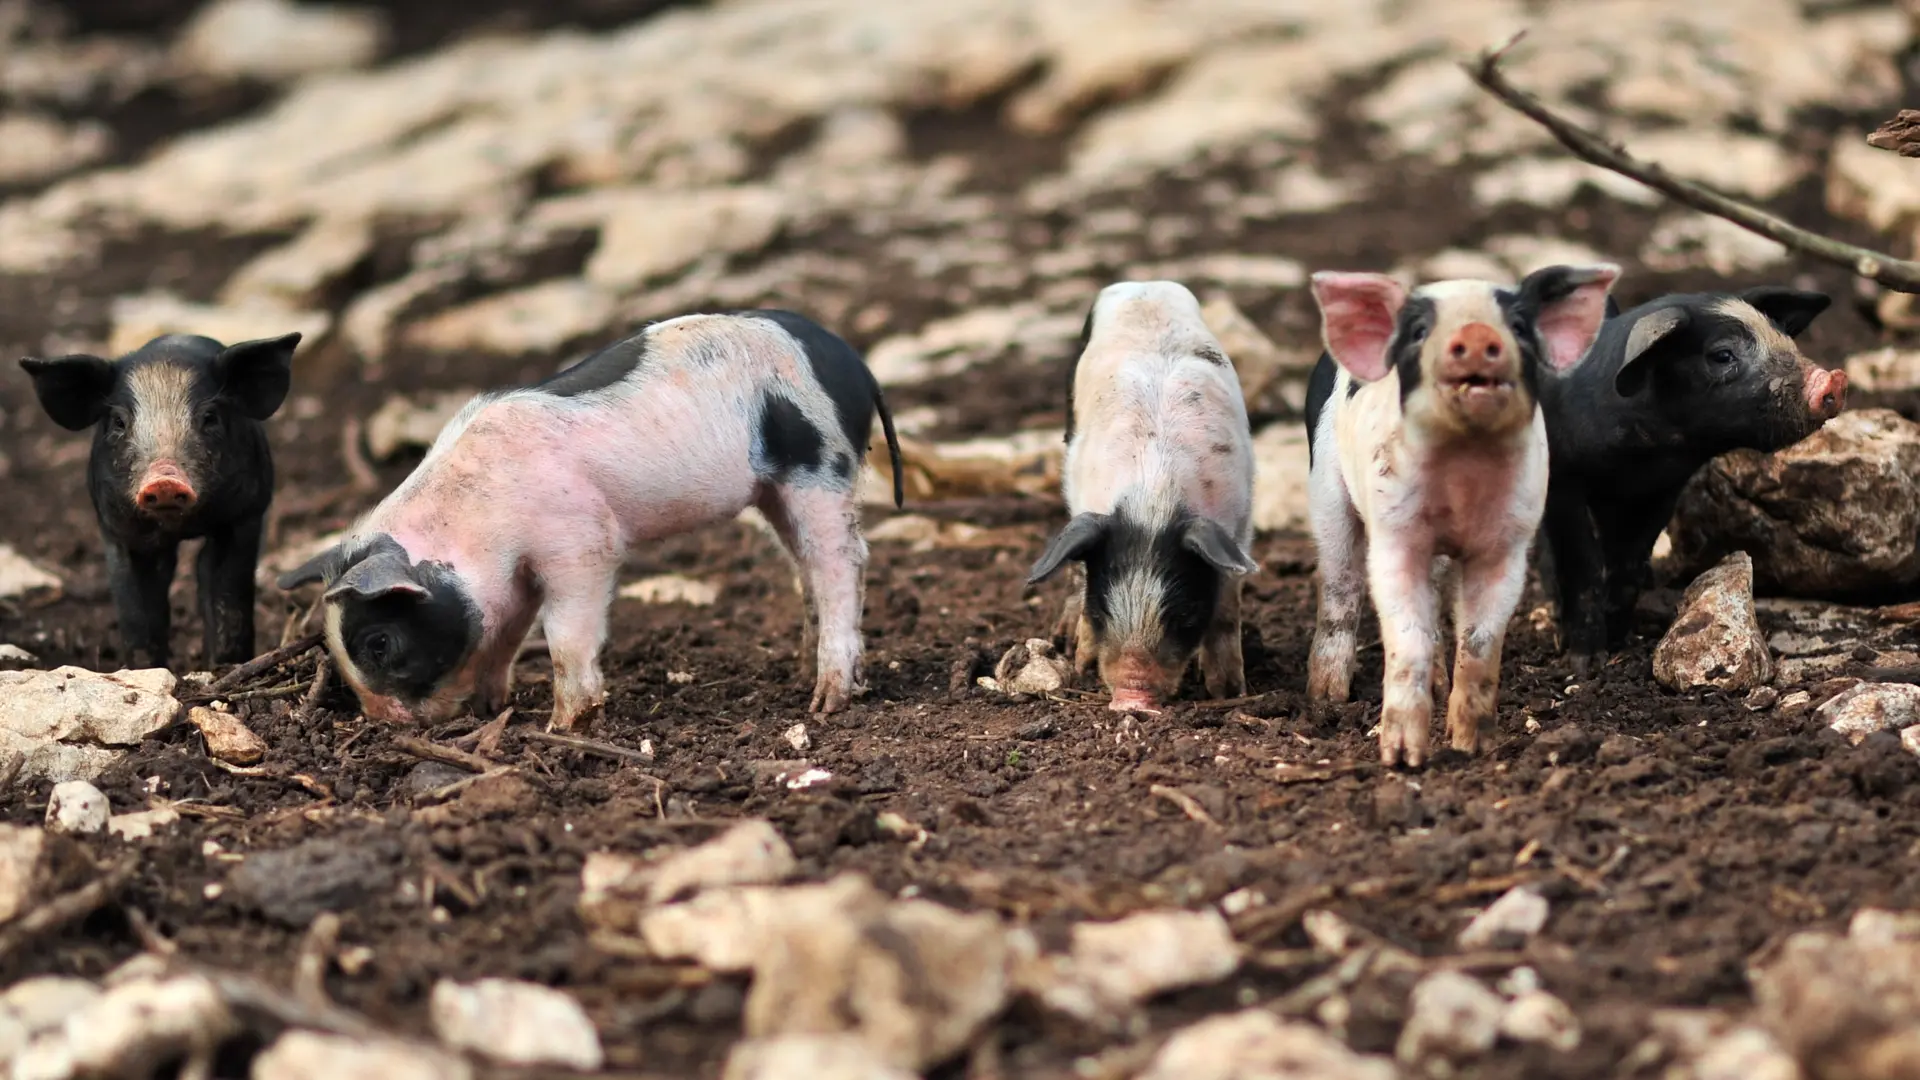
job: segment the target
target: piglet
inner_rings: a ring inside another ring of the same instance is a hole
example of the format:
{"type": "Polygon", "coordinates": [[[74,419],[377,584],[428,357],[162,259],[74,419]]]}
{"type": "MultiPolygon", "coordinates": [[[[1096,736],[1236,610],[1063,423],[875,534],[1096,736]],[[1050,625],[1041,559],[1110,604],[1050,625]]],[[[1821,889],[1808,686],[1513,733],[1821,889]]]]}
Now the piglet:
{"type": "Polygon", "coordinates": [[[274,466],[263,422],[278,410],[289,390],[291,361],[300,333],[225,346],[205,336],[163,335],[113,363],[90,354],[20,360],[47,415],[67,430],[95,429],[86,477],[101,532],[124,651],[159,667],[170,664],[170,587],[176,572],[178,546],[184,539],[205,538],[195,566],[208,662],[233,664],[253,656],[255,574],[265,515],[274,489],[274,466]]]}
{"type": "Polygon", "coordinates": [[[877,410],[894,463],[894,503],[902,501],[897,441],[880,389],[859,355],[843,340],[796,313],[764,311],[689,315],[658,322],[531,387],[480,395],[447,423],[416,470],[335,545],[278,580],[283,590],[324,581],[324,634],[335,665],[370,717],[401,723],[444,719],[472,698],[488,714],[505,706],[517,653],[537,616],[542,620],[554,669],[553,729],[566,730],[604,706],[605,690],[599,660],[607,635],[607,614],[625,556],[639,545],[759,509],[798,564],[807,614],[819,623],[812,711],[838,712],[863,688],[861,622],[866,554],[854,490],[877,410]]]}
{"type": "Polygon", "coordinates": [[[1028,584],[1043,582],[1069,560],[1080,566],[1058,626],[1082,675],[1096,664],[1115,710],[1152,710],[1177,692],[1197,652],[1206,688],[1216,698],[1245,693],[1240,627],[1241,578],[1257,569],[1250,555],[1253,463],[1249,425],[1235,369],[1204,322],[1196,298],[1178,282],[1113,283],[1100,292],[1085,321],[1081,353],[1069,376],[1063,491],[1071,518],[1032,567],[1028,584]]]}
{"type": "Polygon", "coordinates": [[[1311,278],[1327,348],[1310,377],[1306,416],[1310,435],[1310,519],[1318,552],[1320,597],[1308,675],[1309,700],[1343,702],[1349,697],[1362,592],[1370,590],[1381,628],[1385,659],[1380,745],[1383,763],[1418,767],[1427,759],[1433,708],[1448,680],[1435,668],[1441,593],[1453,590],[1456,647],[1446,721],[1453,748],[1476,753],[1482,730],[1495,714],[1503,637],[1524,585],[1528,551],[1544,510],[1550,449],[1535,390],[1546,369],[1564,371],[1582,360],[1600,325],[1617,266],[1599,264],[1540,268],[1512,288],[1474,279],[1445,281],[1408,289],[1381,274],[1319,272],[1311,278]]]}
{"type": "Polygon", "coordinates": [[[1562,638],[1577,673],[1586,674],[1626,641],[1637,599],[1650,578],[1650,553],[1689,479],[1714,456],[1743,447],[1771,453],[1812,434],[1845,406],[1846,374],[1820,368],[1803,355],[1794,341],[1831,302],[1825,294],[1782,287],[1759,287],[1736,294],[1675,294],[1621,313],[1611,307],[1587,361],[1567,374],[1542,380],[1541,397],[1551,448],[1551,474],[1544,530],[1558,600],[1562,638]]]}

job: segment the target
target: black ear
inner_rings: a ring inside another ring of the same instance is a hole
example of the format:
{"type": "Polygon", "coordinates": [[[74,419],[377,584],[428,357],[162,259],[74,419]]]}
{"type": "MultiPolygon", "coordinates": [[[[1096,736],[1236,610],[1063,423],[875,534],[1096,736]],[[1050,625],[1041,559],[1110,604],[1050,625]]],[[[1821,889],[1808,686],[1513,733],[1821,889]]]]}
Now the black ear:
{"type": "Polygon", "coordinates": [[[1111,524],[1110,515],[1083,513],[1074,517],[1050,543],[1030,572],[1027,584],[1037,584],[1052,576],[1064,561],[1084,561],[1087,553],[1104,541],[1111,524]]]}
{"type": "Polygon", "coordinates": [[[1616,375],[1616,390],[1622,397],[1633,397],[1643,389],[1650,378],[1654,366],[1662,357],[1689,337],[1684,332],[1692,320],[1686,308],[1668,307],[1656,310],[1638,318],[1630,329],[1624,350],[1622,365],[1616,375]]]}
{"type": "Polygon", "coordinates": [[[283,591],[288,591],[313,582],[330,582],[339,575],[342,568],[343,556],[341,547],[337,544],[317,554],[300,567],[280,575],[276,580],[277,587],[283,591]]]}
{"type": "Polygon", "coordinates": [[[32,378],[37,396],[47,414],[60,426],[71,431],[83,430],[97,423],[106,413],[106,399],[114,386],[115,374],[113,364],[96,356],[78,354],[49,359],[23,358],[18,363],[32,378]]]}
{"type": "Polygon", "coordinates": [[[264,420],[272,416],[282,404],[290,389],[290,366],[294,351],[302,336],[298,331],[277,338],[260,339],[239,343],[226,348],[215,360],[215,368],[223,375],[223,394],[237,404],[244,415],[256,420],[264,420]]]}
{"type": "Polygon", "coordinates": [[[1215,520],[1204,518],[1194,518],[1188,522],[1182,536],[1182,546],[1197,554],[1222,573],[1233,575],[1252,574],[1259,567],[1227,531],[1215,520]]]}
{"type": "Polygon", "coordinates": [[[1609,319],[1616,317],[1621,314],[1621,309],[1617,300],[1610,292],[1606,299],[1604,307],[1604,318],[1609,319]]]}
{"type": "Polygon", "coordinates": [[[1791,337],[1796,337],[1806,329],[1816,317],[1830,306],[1832,298],[1821,292],[1799,290],[1776,286],[1762,286],[1749,289],[1739,294],[1739,298],[1754,307],[1782,332],[1791,337]]]}

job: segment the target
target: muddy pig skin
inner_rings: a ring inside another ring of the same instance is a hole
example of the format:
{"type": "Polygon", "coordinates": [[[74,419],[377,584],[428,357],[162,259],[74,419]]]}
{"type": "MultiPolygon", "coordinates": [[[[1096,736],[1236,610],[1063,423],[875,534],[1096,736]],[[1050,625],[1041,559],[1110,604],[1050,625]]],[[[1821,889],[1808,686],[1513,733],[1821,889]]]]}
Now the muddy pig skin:
{"type": "Polygon", "coordinates": [[[1203,320],[1196,298],[1180,283],[1155,281],[1112,284],[1100,292],[1084,324],[1082,350],[1069,376],[1063,490],[1071,518],[1038,559],[1027,582],[1046,581],[1067,561],[1079,564],[1059,626],[1081,675],[1097,664],[1115,710],[1152,710],[1176,692],[1197,652],[1206,689],[1216,698],[1245,694],[1240,622],[1241,577],[1258,569],[1250,556],[1253,462],[1248,420],[1235,370],[1203,320]]]}
{"type": "Polygon", "coordinates": [[[1524,585],[1529,549],[1544,510],[1550,449],[1535,387],[1552,372],[1580,362],[1601,325],[1606,297],[1620,271],[1612,264],[1546,267],[1527,276],[1516,287],[1475,280],[1450,280],[1408,289],[1384,274],[1319,272],[1311,278],[1327,348],[1310,377],[1306,416],[1310,437],[1310,517],[1318,553],[1320,600],[1307,677],[1310,701],[1348,700],[1363,593],[1370,593],[1380,624],[1385,662],[1379,749],[1384,764],[1419,767],[1427,758],[1435,701],[1445,699],[1449,740],[1456,751],[1477,752],[1482,732],[1495,715],[1503,637],[1524,585]],[[1449,696],[1439,605],[1452,592],[1456,642],[1449,696]]]}
{"type": "Polygon", "coordinates": [[[1777,451],[1812,433],[1845,407],[1846,375],[1814,366],[1794,341],[1829,304],[1827,295],[1781,287],[1759,287],[1736,294],[1679,294],[1662,297],[1621,314],[1612,304],[1587,361],[1563,376],[1544,379],[1541,394],[1552,451],[1548,504],[1543,530],[1559,607],[1561,635],[1577,673],[1586,674],[1626,641],[1638,596],[1648,583],[1651,550],[1689,478],[1714,456],[1737,448],[1777,451]]]}
{"type": "Polygon", "coordinates": [[[90,354],[20,360],[46,413],[69,431],[95,430],[86,476],[101,532],[124,651],[157,667],[170,665],[170,593],[181,540],[205,538],[195,566],[208,662],[233,664],[254,655],[254,581],[264,518],[272,497],[275,473],[263,422],[277,411],[290,389],[290,363],[301,334],[224,346],[210,337],[163,335],[113,363],[90,354]]]}
{"type": "Polygon", "coordinates": [[[607,636],[607,614],[625,556],[640,544],[728,519],[757,506],[798,564],[805,604],[802,641],[817,635],[817,656],[811,710],[836,712],[863,689],[860,624],[867,547],[860,533],[855,488],[877,410],[893,457],[896,506],[901,502],[897,444],[880,389],[858,354],[841,339],[793,312],[693,314],[656,323],[533,386],[482,395],[452,418],[414,472],[334,546],[278,580],[282,589],[324,581],[325,635],[333,660],[370,717],[402,723],[446,718],[470,699],[486,714],[505,706],[514,660],[536,617],[542,620],[555,673],[551,729],[566,730],[604,706],[600,655],[607,636]]]}

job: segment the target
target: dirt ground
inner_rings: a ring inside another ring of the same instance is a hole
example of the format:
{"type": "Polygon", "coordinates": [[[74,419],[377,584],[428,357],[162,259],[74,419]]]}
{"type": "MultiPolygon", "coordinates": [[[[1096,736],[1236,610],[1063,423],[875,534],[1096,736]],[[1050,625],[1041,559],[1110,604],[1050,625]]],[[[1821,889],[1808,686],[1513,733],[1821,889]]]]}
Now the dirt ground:
{"type": "MultiPolygon", "coordinates": [[[[0,959],[0,985],[40,972],[98,975],[141,950],[140,920],[188,954],[285,981],[305,925],[231,887],[220,852],[261,853],[325,837],[359,852],[340,880],[344,943],[372,950],[365,966],[327,981],[338,1002],[421,1032],[434,978],[500,975],[553,982],[583,1000],[621,1075],[712,1076],[738,1031],[743,986],[596,950],[574,908],[585,854],[697,841],[742,815],[771,819],[794,846],[808,879],[859,869],[881,886],[1048,927],[1255,889],[1272,902],[1235,920],[1254,957],[1228,982],[1155,1001],[1149,1029],[1123,1038],[1019,1009],[994,1029],[1004,1076],[1070,1077],[1076,1058],[1166,1032],[1201,1014],[1281,997],[1328,967],[1305,950],[1298,912],[1323,905],[1418,955],[1444,954],[1471,913],[1516,882],[1539,882],[1554,904],[1547,930],[1516,956],[1573,1006],[1588,1034],[1573,1053],[1504,1045],[1470,1073],[1484,1078],[1653,1076],[1653,1065],[1624,1066],[1656,1006],[1745,1003],[1747,958],[1772,939],[1870,906],[1920,907],[1920,761],[1877,740],[1855,749],[1809,717],[1750,710],[1738,695],[1672,695],[1651,681],[1649,656],[1674,598],[1671,588],[1648,599],[1638,641],[1593,680],[1574,686],[1530,591],[1511,633],[1497,734],[1478,759],[1445,754],[1419,774],[1389,774],[1373,763],[1381,652],[1363,649],[1356,704],[1318,716],[1303,705],[1315,555],[1303,534],[1262,535],[1246,604],[1247,680],[1259,699],[1229,709],[1190,699],[1153,718],[1126,720],[1088,703],[1010,702],[971,685],[1004,650],[1050,625],[1060,587],[1024,588],[1025,570],[1065,514],[1056,499],[909,506],[910,511],[1017,529],[1019,546],[912,553],[899,543],[874,543],[865,620],[871,693],[843,715],[809,721],[812,762],[836,775],[828,786],[788,792],[762,763],[794,757],[781,732],[804,716],[809,686],[796,677],[799,607],[785,564],[767,539],[740,525],[679,538],[633,556],[628,576],[677,571],[721,584],[712,607],[618,602],[606,663],[612,699],[594,738],[657,753],[645,769],[524,738],[551,704],[544,656],[523,660],[511,726],[496,755],[543,781],[539,804],[489,819],[429,827],[409,814],[411,798],[461,775],[403,751],[337,687],[304,715],[293,697],[256,697],[240,707],[271,747],[265,776],[235,776],[212,766],[192,728],[180,724],[139,748],[101,782],[117,811],[143,808],[153,784],[192,815],[143,847],[121,903],[0,959]],[[931,839],[912,849],[875,828],[884,811],[920,824],[931,839]],[[1214,820],[1197,822],[1151,787],[1182,790],[1214,820]],[[1310,781],[1277,782],[1275,761],[1309,766],[1310,781]]],[[[1292,256],[1310,267],[1386,268],[1406,253],[1472,246],[1487,235],[1536,230],[1630,256],[1652,226],[1649,213],[1587,192],[1571,211],[1472,213],[1462,175],[1372,157],[1377,134],[1348,121],[1318,150],[1324,169],[1365,169],[1378,183],[1359,207],[1216,233],[1199,212],[1208,184],[1247,184],[1258,170],[1229,161],[1136,194],[1147,216],[1204,223],[1168,244],[1139,238],[1143,257],[1225,250],[1292,256]]],[[[34,650],[47,665],[119,666],[98,540],[82,484],[86,440],[58,432],[39,414],[24,376],[0,371],[0,451],[12,465],[0,536],[70,580],[62,599],[0,614],[0,638],[34,650]]],[[[302,357],[295,388],[319,409],[290,408],[272,423],[281,481],[274,547],[341,527],[378,496],[342,490],[341,424],[398,390],[507,383],[550,371],[560,357],[396,357],[378,385],[326,350],[302,357]]],[[[201,299],[269,239],[147,234],[120,239],[87,277],[0,280],[0,341],[16,355],[37,351],[48,332],[101,337],[109,298],[159,282],[201,299]]],[[[1058,423],[1064,354],[1037,366],[1007,360],[893,395],[894,409],[941,405],[943,439],[1058,423]]],[[[981,111],[914,118],[915,150],[975,158],[975,190],[1004,199],[1014,238],[1029,253],[1059,243],[1062,222],[1022,212],[1010,192],[1060,159],[1059,141],[1013,140],[981,111]]],[[[1827,289],[1837,300],[1804,341],[1824,361],[1888,341],[1844,273],[1798,263],[1782,277],[1827,289]]],[[[865,294],[907,327],[962,309],[951,283],[876,262],[865,294]]],[[[100,111],[137,148],[258,100],[211,104],[157,98],[100,111]]],[[[1356,988],[1345,1034],[1356,1049],[1391,1052],[1410,985],[1387,979],[1356,988]]],[[[1306,341],[1316,329],[1308,295],[1297,290],[1248,312],[1279,341],[1306,341]]],[[[1655,274],[1627,256],[1622,301],[1719,283],[1712,273],[1655,274]]],[[[1816,178],[1774,204],[1802,224],[1871,239],[1826,214],[1816,178]]],[[[655,4],[549,4],[539,23],[609,24],[655,4]]],[[[132,30],[173,26],[182,4],[72,5],[81,20],[118,9],[132,30]]],[[[402,38],[412,48],[459,28],[453,5],[415,4],[402,38]]],[[[844,222],[781,244],[856,256],[872,241],[844,222]]],[[[49,795],[45,785],[0,792],[0,818],[36,823],[49,795]]],[[[175,649],[200,662],[191,588],[184,576],[175,597],[175,649]]],[[[270,591],[259,598],[263,652],[301,612],[270,591]]],[[[1797,138],[1818,149],[1839,117],[1812,115],[1797,138]]],[[[481,723],[469,717],[415,735],[447,743],[481,723]]],[[[276,681],[301,683],[313,673],[311,654],[276,681]]],[[[382,492],[418,457],[380,467],[382,492]]],[[[103,863],[130,858],[124,846],[97,841],[103,863]]],[[[936,1076],[992,1075],[962,1060],[936,1076]]],[[[893,326],[848,333],[864,348],[893,326]]],[[[512,5],[462,5],[482,19],[512,5]]],[[[1017,299],[976,289],[978,304],[1017,299]]]]}

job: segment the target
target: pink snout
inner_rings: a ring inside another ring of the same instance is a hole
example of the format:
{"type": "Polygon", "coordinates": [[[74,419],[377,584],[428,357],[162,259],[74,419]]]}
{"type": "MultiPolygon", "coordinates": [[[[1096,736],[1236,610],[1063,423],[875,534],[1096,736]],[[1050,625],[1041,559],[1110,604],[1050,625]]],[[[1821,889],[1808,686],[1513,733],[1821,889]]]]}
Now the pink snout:
{"type": "Polygon", "coordinates": [[[1165,674],[1153,660],[1128,648],[1102,672],[1113,690],[1109,708],[1114,711],[1137,711],[1153,713],[1158,712],[1158,689],[1168,683],[1165,674]]]}
{"type": "Polygon", "coordinates": [[[1503,349],[1501,334],[1491,326],[1482,322],[1473,322],[1459,329],[1447,343],[1446,354],[1455,360],[1499,360],[1503,349]]]}
{"type": "Polygon", "coordinates": [[[140,510],[153,513],[177,513],[191,509],[197,500],[197,494],[179,467],[170,461],[159,461],[149,467],[136,494],[136,501],[140,510]]]}
{"type": "Polygon", "coordinates": [[[1114,691],[1109,706],[1110,710],[1118,712],[1140,712],[1155,713],[1159,712],[1156,699],[1149,690],[1121,688],[1114,691]]]}
{"type": "Polygon", "coordinates": [[[1844,409],[1847,377],[1843,371],[1822,369],[1815,367],[1808,370],[1805,387],[1806,400],[1813,415],[1822,421],[1834,418],[1844,409]]]}

